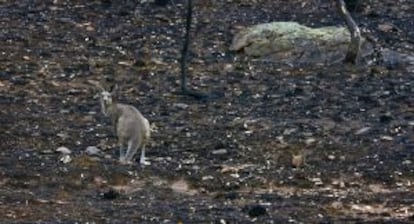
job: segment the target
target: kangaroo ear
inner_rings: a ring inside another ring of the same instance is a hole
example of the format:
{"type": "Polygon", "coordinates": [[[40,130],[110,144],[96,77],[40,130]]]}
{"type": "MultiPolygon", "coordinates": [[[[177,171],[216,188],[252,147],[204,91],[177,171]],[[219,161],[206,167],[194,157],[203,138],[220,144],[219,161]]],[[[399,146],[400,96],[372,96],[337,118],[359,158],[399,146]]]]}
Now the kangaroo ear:
{"type": "Polygon", "coordinates": [[[119,89],[117,84],[115,84],[110,87],[110,92],[111,94],[115,94],[118,90],[119,89]]]}

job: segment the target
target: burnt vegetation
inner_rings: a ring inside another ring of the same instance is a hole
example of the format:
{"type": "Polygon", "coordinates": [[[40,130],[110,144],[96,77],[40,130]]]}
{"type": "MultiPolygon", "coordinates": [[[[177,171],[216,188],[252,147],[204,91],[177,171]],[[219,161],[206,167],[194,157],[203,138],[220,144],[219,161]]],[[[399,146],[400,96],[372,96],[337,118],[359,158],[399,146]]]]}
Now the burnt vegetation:
{"type": "MultiPolygon", "coordinates": [[[[310,26],[347,25],[343,17],[335,10],[338,2],[328,1],[231,0],[225,1],[153,1],[121,0],[83,1],[79,0],[23,1],[2,0],[0,4],[0,160],[0,223],[202,223],[310,223],[373,222],[413,223],[414,174],[414,73],[398,57],[388,53],[387,64],[375,59],[372,63],[341,63],[330,66],[291,67],[230,52],[228,48],[235,33],[243,27],[271,21],[295,21],[310,26]],[[96,89],[89,84],[90,79],[120,85],[117,101],[136,107],[151,123],[151,139],[146,146],[149,166],[141,166],[138,161],[128,165],[120,165],[117,141],[110,119],[102,115],[96,89]]],[[[412,55],[414,31],[413,1],[345,1],[362,37],[367,38],[379,49],[385,48],[412,55]]]]}

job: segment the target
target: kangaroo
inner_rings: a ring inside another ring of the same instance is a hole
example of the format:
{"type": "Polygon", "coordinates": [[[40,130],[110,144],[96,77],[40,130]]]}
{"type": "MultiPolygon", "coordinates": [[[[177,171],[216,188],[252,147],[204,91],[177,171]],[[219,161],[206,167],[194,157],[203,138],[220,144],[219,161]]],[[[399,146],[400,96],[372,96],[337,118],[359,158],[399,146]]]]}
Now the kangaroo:
{"type": "Polygon", "coordinates": [[[98,82],[90,80],[89,82],[97,87],[101,90],[100,97],[100,101],[102,112],[105,116],[109,116],[112,120],[113,127],[118,140],[120,155],[119,159],[122,164],[132,163],[132,160],[138,149],[141,148],[140,163],[142,165],[150,165],[150,162],[146,161],[145,154],[145,147],[149,140],[151,131],[149,122],[134,106],[125,104],[117,103],[115,98],[113,97],[118,85],[115,85],[108,91],[103,88],[98,82]]]}

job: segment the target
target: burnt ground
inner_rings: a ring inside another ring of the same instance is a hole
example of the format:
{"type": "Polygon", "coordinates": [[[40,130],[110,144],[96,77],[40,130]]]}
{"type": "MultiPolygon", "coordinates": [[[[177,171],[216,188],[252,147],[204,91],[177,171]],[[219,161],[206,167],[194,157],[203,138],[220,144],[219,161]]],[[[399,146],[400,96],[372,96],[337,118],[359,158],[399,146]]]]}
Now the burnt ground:
{"type": "MultiPolygon", "coordinates": [[[[174,93],[179,90],[179,59],[183,33],[184,1],[175,0],[176,5],[159,6],[130,0],[118,1],[26,1],[1,0],[0,5],[1,24],[0,39],[0,219],[2,223],[325,223],[414,223],[414,73],[403,66],[393,67],[378,64],[353,66],[346,65],[294,68],[264,60],[250,59],[227,50],[235,31],[241,26],[279,20],[294,20],[310,26],[343,24],[332,5],[321,1],[234,0],[230,1],[196,1],[195,6],[194,41],[191,47],[190,80],[193,87],[206,92],[215,92],[225,96],[217,99],[202,102],[174,93]],[[119,101],[135,105],[154,125],[151,144],[147,148],[151,166],[121,165],[117,162],[116,139],[112,132],[109,119],[101,116],[95,89],[87,84],[88,79],[120,84],[119,101]],[[71,161],[63,161],[61,154],[54,151],[61,146],[69,147],[71,161]],[[96,156],[87,155],[84,150],[89,146],[98,146],[104,152],[96,156]],[[305,162],[298,167],[292,167],[293,154],[305,156],[305,162]]],[[[380,46],[408,53],[414,50],[413,2],[384,0],[365,3],[357,8],[353,14],[367,36],[373,37],[380,46]]]]}

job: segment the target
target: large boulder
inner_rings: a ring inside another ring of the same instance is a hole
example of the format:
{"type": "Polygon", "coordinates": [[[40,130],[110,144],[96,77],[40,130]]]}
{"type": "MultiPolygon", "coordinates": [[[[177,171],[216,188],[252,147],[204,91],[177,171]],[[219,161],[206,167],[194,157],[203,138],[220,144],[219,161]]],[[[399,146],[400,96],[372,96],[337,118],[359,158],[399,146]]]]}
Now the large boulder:
{"type": "MultiPolygon", "coordinates": [[[[316,63],[329,64],[341,61],[345,56],[350,40],[350,33],[345,27],[331,27],[312,28],[301,25],[295,22],[273,22],[271,23],[261,24],[249,27],[236,34],[230,47],[231,51],[244,51],[245,54],[257,57],[268,57],[276,61],[293,65],[300,64],[314,64],[316,63]]],[[[361,56],[369,55],[372,51],[372,47],[363,38],[361,56]]]]}

